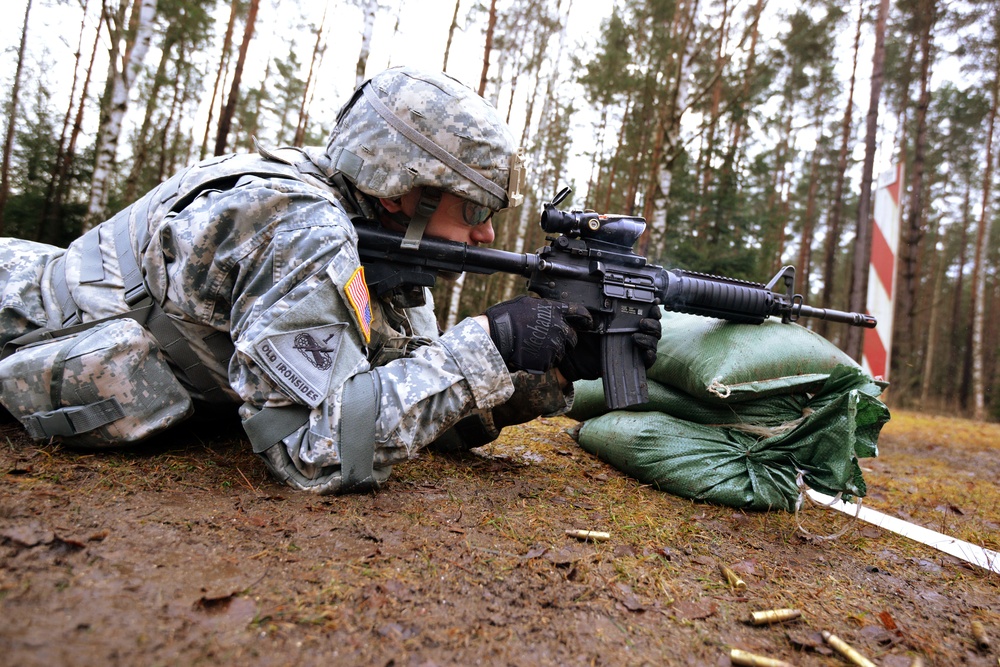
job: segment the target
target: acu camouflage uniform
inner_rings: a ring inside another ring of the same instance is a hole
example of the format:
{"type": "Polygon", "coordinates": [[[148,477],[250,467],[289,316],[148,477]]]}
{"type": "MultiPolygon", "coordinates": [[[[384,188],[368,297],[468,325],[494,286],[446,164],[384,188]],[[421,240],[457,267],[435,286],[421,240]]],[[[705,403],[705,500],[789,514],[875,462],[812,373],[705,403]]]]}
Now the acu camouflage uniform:
{"type": "MultiPolygon", "coordinates": [[[[439,337],[429,295],[424,306],[398,309],[387,299],[369,300],[360,265],[352,215],[375,216],[341,176],[345,169],[359,171],[368,168],[360,151],[340,150],[336,133],[327,149],[283,150],[274,155],[235,155],[208,160],[183,171],[63,250],[15,239],[0,239],[0,343],[42,327],[52,328],[116,316],[151,300],[198,359],[186,369],[167,351],[177,376],[191,396],[209,403],[236,402],[254,447],[276,477],[297,488],[324,494],[385,481],[393,465],[439,438],[454,445],[462,432],[473,447],[497,437],[489,412],[514,394],[514,380],[486,331],[470,318],[439,337]],[[133,252],[140,276],[138,288],[123,257],[133,252]],[[56,285],[62,281],[72,298],[68,303],[56,285]]],[[[419,168],[373,175],[402,193],[422,184],[419,168]]],[[[465,133],[496,134],[497,128],[474,117],[451,119],[465,133]]],[[[558,387],[542,382],[548,413],[565,409],[567,403],[558,387]]],[[[462,157],[494,180],[508,165],[475,162],[486,153],[462,157]]],[[[498,209],[505,202],[498,196],[470,190],[468,197],[498,209]]],[[[409,98],[417,122],[440,111],[409,98]]],[[[3,401],[14,414],[18,385],[4,385],[3,401]]],[[[373,140],[363,148],[382,151],[394,145],[392,137],[373,140]]],[[[406,98],[407,77],[392,94],[406,98]]],[[[509,133],[501,126],[498,141],[510,142],[509,133]]],[[[46,378],[20,378],[20,383],[41,382],[46,378]]]]}

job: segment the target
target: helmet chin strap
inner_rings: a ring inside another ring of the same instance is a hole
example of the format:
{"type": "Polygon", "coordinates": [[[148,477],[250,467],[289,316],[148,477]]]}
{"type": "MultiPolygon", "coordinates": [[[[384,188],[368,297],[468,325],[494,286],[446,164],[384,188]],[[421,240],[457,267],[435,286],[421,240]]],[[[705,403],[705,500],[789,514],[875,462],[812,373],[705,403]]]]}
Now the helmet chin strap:
{"type": "Polygon", "coordinates": [[[421,194],[416,206],[414,214],[405,224],[406,230],[400,248],[415,250],[419,247],[420,241],[431,217],[441,203],[441,192],[434,189],[425,187],[421,189],[421,194]]]}

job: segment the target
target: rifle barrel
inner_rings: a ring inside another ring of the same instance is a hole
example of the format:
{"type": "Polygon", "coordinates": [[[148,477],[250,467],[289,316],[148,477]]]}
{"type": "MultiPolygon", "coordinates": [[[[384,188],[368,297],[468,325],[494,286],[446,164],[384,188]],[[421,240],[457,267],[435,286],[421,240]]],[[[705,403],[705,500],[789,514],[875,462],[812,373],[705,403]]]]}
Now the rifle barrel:
{"type": "Polygon", "coordinates": [[[833,309],[828,309],[813,307],[803,304],[799,304],[792,307],[792,312],[795,317],[807,317],[825,320],[868,328],[876,328],[877,324],[876,318],[868,314],[862,313],[841,311],[833,309]]]}

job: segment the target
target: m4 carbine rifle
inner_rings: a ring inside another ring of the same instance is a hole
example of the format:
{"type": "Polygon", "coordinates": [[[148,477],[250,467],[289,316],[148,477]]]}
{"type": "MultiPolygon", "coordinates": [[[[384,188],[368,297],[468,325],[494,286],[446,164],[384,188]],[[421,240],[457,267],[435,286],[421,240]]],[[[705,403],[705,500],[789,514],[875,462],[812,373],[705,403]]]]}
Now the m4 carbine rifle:
{"type": "Polygon", "coordinates": [[[621,409],[648,401],[646,371],[631,337],[655,304],[668,310],[717,318],[740,323],[758,324],[775,315],[788,324],[806,316],[874,329],[876,321],[871,315],[805,306],[802,296],[794,293],[795,268],[787,265],[766,284],[650,265],[631,249],[646,227],[643,217],[611,215],[575,210],[566,213],[555,207],[571,192],[567,187],[544,207],[540,222],[549,243],[534,253],[516,253],[424,237],[417,248],[403,247],[403,236],[374,224],[356,221],[360,254],[369,287],[377,297],[392,293],[401,305],[417,305],[420,300],[407,304],[405,294],[422,294],[422,287],[434,285],[436,272],[510,273],[527,277],[527,290],[550,300],[584,305],[594,317],[596,332],[602,336],[603,385],[608,408],[621,409]]]}

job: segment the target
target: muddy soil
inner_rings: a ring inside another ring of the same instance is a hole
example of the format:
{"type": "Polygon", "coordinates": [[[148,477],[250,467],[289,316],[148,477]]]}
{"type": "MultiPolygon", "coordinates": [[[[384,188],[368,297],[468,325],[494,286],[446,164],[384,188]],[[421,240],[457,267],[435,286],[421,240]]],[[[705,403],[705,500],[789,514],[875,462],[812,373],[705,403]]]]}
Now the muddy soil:
{"type": "MultiPolygon", "coordinates": [[[[730,665],[730,649],[738,648],[801,665],[848,665],[819,636],[829,630],[882,667],[909,667],[918,656],[925,665],[997,665],[1000,654],[1000,577],[876,528],[858,524],[836,541],[807,539],[793,514],[744,512],[682,500],[643,486],[579,449],[565,432],[574,422],[551,418],[508,430],[499,443],[464,455],[425,454],[397,468],[388,484],[372,495],[321,497],[298,493],[272,482],[231,420],[195,423],[135,453],[87,454],[30,442],[15,423],[0,426],[0,665],[730,665]],[[802,618],[785,624],[756,627],[745,622],[752,611],[787,607],[801,609],[802,618]],[[570,528],[610,532],[608,542],[579,541],[565,534],[570,528]],[[743,592],[731,588],[718,565],[729,565],[747,585],[743,592]],[[973,620],[981,623],[993,645],[979,647],[970,630],[973,620]]],[[[880,459],[866,463],[870,505],[997,548],[1000,429],[970,425],[977,440],[966,449],[951,440],[952,427],[908,426],[905,415],[895,417],[883,434],[880,459]],[[926,478],[930,464],[950,471],[926,478]]],[[[811,534],[835,534],[849,518],[812,506],[798,520],[811,534]]]]}

